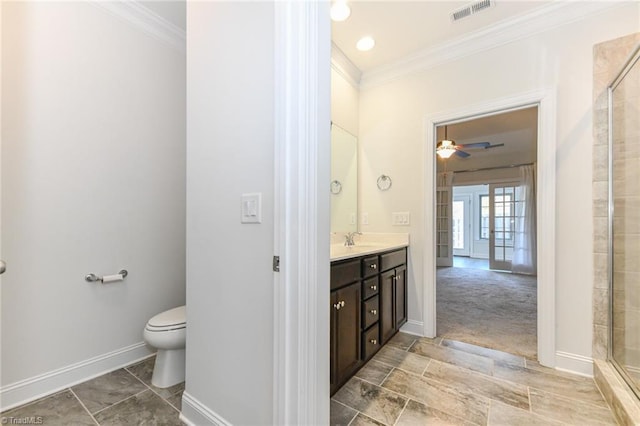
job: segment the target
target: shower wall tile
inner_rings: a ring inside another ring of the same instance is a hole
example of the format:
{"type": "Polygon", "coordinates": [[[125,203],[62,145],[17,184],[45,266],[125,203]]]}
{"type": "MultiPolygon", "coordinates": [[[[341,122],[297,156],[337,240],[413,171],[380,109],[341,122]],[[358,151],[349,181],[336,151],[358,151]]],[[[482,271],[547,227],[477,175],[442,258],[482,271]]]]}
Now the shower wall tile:
{"type": "Polygon", "coordinates": [[[609,325],[608,324],[608,300],[609,290],[605,288],[594,288],[593,293],[594,317],[594,324],[605,326],[609,325]]]}

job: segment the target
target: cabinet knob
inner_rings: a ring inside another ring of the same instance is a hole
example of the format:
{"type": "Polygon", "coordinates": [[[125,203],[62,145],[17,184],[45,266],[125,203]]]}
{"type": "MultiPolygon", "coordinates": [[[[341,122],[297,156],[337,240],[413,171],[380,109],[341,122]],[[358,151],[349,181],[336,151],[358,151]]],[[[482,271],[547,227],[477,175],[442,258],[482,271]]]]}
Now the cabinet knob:
{"type": "Polygon", "coordinates": [[[337,303],[332,306],[337,310],[338,310],[342,307],[341,306],[340,302],[337,303]]]}
{"type": "Polygon", "coordinates": [[[345,301],[344,300],[340,302],[340,306],[343,307],[345,306],[345,301]]]}
{"type": "Polygon", "coordinates": [[[372,285],[371,284],[370,289],[375,291],[376,289],[377,291],[377,287],[376,285],[372,285]]]}
{"type": "Polygon", "coordinates": [[[369,265],[370,268],[373,269],[377,269],[377,264],[373,264],[369,265]]]}
{"type": "Polygon", "coordinates": [[[371,343],[375,345],[377,344],[377,340],[375,339],[371,339],[370,342],[371,343]]]}
{"type": "Polygon", "coordinates": [[[370,313],[373,315],[377,315],[377,311],[376,309],[372,309],[371,311],[370,309],[370,313]]]}

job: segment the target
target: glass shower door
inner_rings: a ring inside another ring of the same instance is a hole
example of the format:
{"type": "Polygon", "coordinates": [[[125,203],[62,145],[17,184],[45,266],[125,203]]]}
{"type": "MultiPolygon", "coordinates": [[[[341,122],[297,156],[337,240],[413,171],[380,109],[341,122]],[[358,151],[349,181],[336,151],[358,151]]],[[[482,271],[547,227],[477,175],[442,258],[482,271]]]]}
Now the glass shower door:
{"type": "Polygon", "coordinates": [[[610,272],[610,340],[609,356],[611,361],[636,394],[640,397],[640,60],[640,52],[638,49],[634,56],[614,82],[609,88],[609,210],[610,242],[609,246],[610,272]]]}

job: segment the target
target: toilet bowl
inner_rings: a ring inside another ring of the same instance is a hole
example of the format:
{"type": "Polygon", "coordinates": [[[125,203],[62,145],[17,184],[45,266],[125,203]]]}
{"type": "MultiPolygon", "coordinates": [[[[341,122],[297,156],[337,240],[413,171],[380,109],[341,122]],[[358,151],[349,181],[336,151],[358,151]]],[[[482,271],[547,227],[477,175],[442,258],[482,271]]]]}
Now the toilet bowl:
{"type": "Polygon", "coordinates": [[[166,388],[184,381],[185,377],[185,355],[186,333],[186,310],[184,305],[176,308],[165,311],[151,318],[146,325],[143,334],[145,342],[157,349],[157,353],[152,378],[152,384],[159,388],[166,388]]]}

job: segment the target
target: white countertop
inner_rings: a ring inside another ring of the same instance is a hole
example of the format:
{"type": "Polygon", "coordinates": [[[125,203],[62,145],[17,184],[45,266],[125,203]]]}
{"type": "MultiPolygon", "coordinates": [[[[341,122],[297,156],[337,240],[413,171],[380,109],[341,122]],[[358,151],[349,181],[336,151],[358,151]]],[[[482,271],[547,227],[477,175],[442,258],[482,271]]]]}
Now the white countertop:
{"type": "Polygon", "coordinates": [[[331,239],[332,243],[330,247],[330,260],[334,261],[392,250],[409,246],[409,235],[400,233],[366,233],[354,236],[355,245],[351,246],[345,246],[343,242],[335,242],[345,238],[340,234],[334,234],[331,239]]]}

